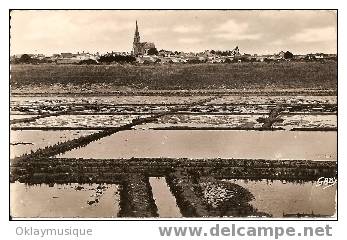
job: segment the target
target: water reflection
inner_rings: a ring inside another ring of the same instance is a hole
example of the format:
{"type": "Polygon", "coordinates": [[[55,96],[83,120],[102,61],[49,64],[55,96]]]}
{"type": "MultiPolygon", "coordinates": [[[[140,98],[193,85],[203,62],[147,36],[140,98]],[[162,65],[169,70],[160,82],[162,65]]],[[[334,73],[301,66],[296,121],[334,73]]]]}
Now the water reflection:
{"type": "Polygon", "coordinates": [[[305,216],[333,216],[335,213],[335,205],[336,185],[325,189],[324,186],[316,186],[316,182],[292,182],[276,180],[270,181],[265,179],[257,181],[251,180],[234,179],[232,180],[223,180],[226,182],[233,183],[245,188],[247,188],[254,197],[254,199],[250,202],[252,206],[260,211],[266,212],[275,217],[281,218],[285,215],[298,216],[302,215],[305,216]]]}
{"type": "Polygon", "coordinates": [[[176,199],[170,191],[170,189],[166,182],[165,178],[163,177],[150,177],[149,180],[152,189],[153,197],[157,206],[158,210],[159,217],[168,218],[177,217],[175,218],[182,217],[182,215],[176,203],[176,199]]]}
{"type": "Polygon", "coordinates": [[[207,204],[211,216],[217,216],[221,217],[225,216],[232,217],[245,217],[252,216],[267,217],[271,217],[272,215],[265,212],[261,212],[257,209],[252,206],[249,202],[253,200],[254,196],[248,189],[237,184],[225,181],[216,180],[209,177],[201,178],[199,184],[201,188],[203,199],[207,204]]]}
{"type": "Polygon", "coordinates": [[[12,183],[10,186],[10,209],[12,217],[25,218],[47,218],[45,217],[56,218],[62,217],[71,218],[78,217],[101,218],[116,217],[119,211],[119,185],[113,184],[77,184],[73,183],[69,184],[55,184],[50,186],[46,184],[36,185],[29,185],[21,183],[12,183]]]}
{"type": "Polygon", "coordinates": [[[337,132],[260,132],[238,131],[198,130],[194,131],[176,130],[171,131],[159,130],[152,130],[134,131],[130,130],[116,133],[112,135],[91,143],[84,147],[72,150],[59,156],[65,158],[78,158],[111,159],[125,158],[126,159],[134,157],[143,158],[158,158],[162,157],[181,158],[198,158],[200,159],[209,158],[264,159],[273,160],[291,159],[296,160],[336,160],[337,156],[336,152],[337,148],[337,132]]]}
{"type": "Polygon", "coordinates": [[[150,177],[146,179],[145,175],[136,175],[141,182],[134,181],[130,182],[139,186],[132,186],[132,191],[127,192],[127,196],[119,194],[124,184],[77,184],[29,185],[17,182],[10,185],[11,203],[10,207],[12,217],[26,218],[47,217],[55,218],[64,217],[69,218],[73,217],[88,218],[138,217],[134,211],[129,216],[126,208],[130,207],[142,211],[140,216],[170,218],[193,217],[268,217],[282,218],[287,217],[331,217],[335,215],[336,209],[335,197],[336,193],[336,185],[324,189],[324,186],[316,186],[316,182],[272,180],[218,179],[208,176],[201,176],[197,174],[188,174],[175,172],[165,177],[150,177]],[[150,187],[141,183],[149,181],[150,187]],[[144,194],[148,188],[151,194],[144,194]],[[119,204],[123,198],[123,205],[119,204]],[[139,204],[134,208],[133,204],[139,204]],[[153,215],[153,211],[159,213],[153,215]]]}
{"type": "Polygon", "coordinates": [[[99,131],[89,130],[75,130],[53,131],[30,130],[16,131],[11,130],[10,135],[10,158],[13,158],[21,156],[24,154],[28,154],[39,149],[59,143],[67,141],[92,134],[99,131]]]}

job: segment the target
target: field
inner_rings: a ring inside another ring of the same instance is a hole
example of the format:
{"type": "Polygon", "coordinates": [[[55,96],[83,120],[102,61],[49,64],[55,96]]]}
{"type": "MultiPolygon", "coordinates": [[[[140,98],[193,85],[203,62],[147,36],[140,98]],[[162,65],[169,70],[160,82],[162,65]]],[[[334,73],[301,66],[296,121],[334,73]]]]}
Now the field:
{"type": "Polygon", "coordinates": [[[336,89],[337,83],[337,62],[331,62],[321,63],[317,62],[286,62],[282,63],[249,63],[227,64],[200,64],[196,65],[186,64],[180,64],[147,66],[143,65],[139,66],[133,65],[92,65],[88,66],[78,65],[11,65],[11,86],[13,92],[25,92],[30,85],[31,92],[83,92],[98,93],[117,91],[152,90],[196,90],[217,89],[221,90],[230,89],[286,89],[290,88],[309,89],[336,89]]]}
{"type": "Polygon", "coordinates": [[[11,72],[10,126],[11,130],[10,180],[11,184],[11,213],[13,218],[30,217],[266,217],[292,218],[307,217],[333,218],[336,211],[336,185],[326,188],[317,185],[317,179],[321,177],[333,179],[337,178],[337,75],[335,62],[320,63],[316,62],[285,62],[281,63],[260,63],[134,66],[130,65],[12,65],[11,72]],[[37,206],[28,208],[25,203],[37,206]]]}

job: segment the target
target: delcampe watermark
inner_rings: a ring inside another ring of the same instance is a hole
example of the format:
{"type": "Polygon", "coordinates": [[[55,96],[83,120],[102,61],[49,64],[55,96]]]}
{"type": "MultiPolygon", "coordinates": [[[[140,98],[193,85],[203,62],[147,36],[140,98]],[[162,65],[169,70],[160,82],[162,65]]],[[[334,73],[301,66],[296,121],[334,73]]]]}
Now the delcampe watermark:
{"type": "Polygon", "coordinates": [[[267,226],[269,227],[261,226],[256,227],[250,226],[247,227],[243,226],[237,226],[236,224],[232,224],[229,226],[224,226],[217,224],[209,228],[188,226],[180,227],[162,226],[158,227],[160,237],[228,237],[268,237],[274,239],[279,239],[283,237],[305,236],[310,237],[316,236],[320,237],[324,236],[329,237],[333,237],[332,231],[332,227],[327,224],[325,226],[311,227],[305,226],[302,228],[297,228],[293,226],[283,227],[267,226]]]}

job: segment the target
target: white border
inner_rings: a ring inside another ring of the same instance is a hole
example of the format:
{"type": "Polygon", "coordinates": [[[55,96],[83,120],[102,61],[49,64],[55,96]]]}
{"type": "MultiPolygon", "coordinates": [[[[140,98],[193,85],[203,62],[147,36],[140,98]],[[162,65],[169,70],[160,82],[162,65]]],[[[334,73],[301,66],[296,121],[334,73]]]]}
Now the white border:
{"type": "MultiPolygon", "coordinates": [[[[156,0],[120,1],[70,0],[51,1],[39,0],[5,0],[1,3],[0,12],[2,37],[1,42],[1,60],[0,64],[2,76],[0,81],[2,114],[1,121],[1,133],[0,142],[2,157],[0,161],[1,177],[1,191],[2,191],[0,208],[1,218],[0,223],[3,239],[35,239],[39,237],[19,237],[15,235],[15,227],[20,226],[45,227],[94,227],[94,236],[80,239],[115,239],[124,237],[146,239],[161,239],[158,234],[156,226],[187,226],[211,226],[217,222],[176,222],[144,221],[100,221],[44,222],[40,221],[20,222],[8,221],[8,158],[9,154],[8,139],[9,117],[8,119],[9,94],[8,90],[9,48],[8,36],[9,30],[8,21],[10,8],[29,8],[33,9],[52,8],[63,8],[70,9],[89,8],[98,9],[111,8],[120,9],[147,8],[204,9],[234,9],[289,8],[298,9],[309,8],[338,9],[339,37],[338,53],[339,65],[338,99],[339,103],[338,125],[339,147],[339,186],[339,222],[327,222],[335,229],[333,239],[345,239],[344,227],[347,223],[346,216],[346,192],[342,188],[346,182],[345,174],[347,150],[345,146],[346,121],[345,117],[346,109],[346,69],[343,64],[347,61],[345,52],[346,32],[344,24],[347,22],[345,8],[342,2],[332,0],[328,1],[319,0],[311,1],[293,0],[284,2],[272,0],[256,1],[214,1],[180,0],[170,1],[156,0]]],[[[295,226],[299,227],[304,225],[311,226],[322,226],[326,222],[304,221],[294,221],[290,222],[282,221],[251,221],[237,222],[219,222],[222,226],[234,223],[240,225],[256,226],[260,224],[266,226],[295,226]]],[[[51,237],[48,239],[59,239],[63,237],[51,237]]],[[[302,239],[305,237],[295,237],[295,239],[302,239]]],[[[328,237],[321,237],[318,239],[328,239],[328,237]]],[[[284,239],[294,239],[289,237],[284,239]]]]}

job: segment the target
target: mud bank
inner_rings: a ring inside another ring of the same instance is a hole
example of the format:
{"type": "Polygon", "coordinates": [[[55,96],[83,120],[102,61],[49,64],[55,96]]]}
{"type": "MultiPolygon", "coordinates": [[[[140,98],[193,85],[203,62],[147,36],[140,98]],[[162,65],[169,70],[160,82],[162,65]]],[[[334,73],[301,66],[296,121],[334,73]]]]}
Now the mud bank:
{"type": "Polygon", "coordinates": [[[122,187],[120,193],[120,205],[121,209],[119,213],[119,217],[158,217],[158,210],[153,197],[151,186],[149,182],[149,178],[142,174],[134,174],[124,177],[122,187]]]}
{"type": "Polygon", "coordinates": [[[65,114],[66,113],[62,112],[58,111],[60,112],[50,113],[44,114],[36,116],[30,118],[16,119],[10,120],[10,124],[22,123],[26,123],[33,122],[39,119],[48,117],[57,116],[65,114]]]}
{"type": "Polygon", "coordinates": [[[71,159],[42,158],[40,159],[30,159],[12,162],[10,170],[10,174],[11,182],[18,181],[28,183],[67,183],[71,182],[82,183],[120,183],[128,174],[132,175],[142,173],[149,177],[164,177],[176,171],[190,171],[198,173],[201,176],[212,176],[218,179],[243,178],[252,179],[274,179],[300,181],[315,181],[320,177],[337,177],[337,163],[334,161],[316,161],[282,160],[232,159],[172,159],[168,158],[152,159],[71,159]]]}
{"type": "Polygon", "coordinates": [[[20,88],[13,88],[11,92],[11,96],[16,97],[52,97],[50,96],[59,97],[88,97],[111,96],[159,96],[178,96],[215,95],[238,95],[242,96],[246,95],[269,96],[296,96],[300,95],[307,96],[305,95],[314,96],[337,96],[337,89],[308,88],[285,88],[281,90],[277,89],[238,89],[197,89],[199,90],[190,89],[189,91],[185,90],[150,90],[128,89],[117,90],[97,91],[96,90],[88,92],[81,92],[79,88],[74,91],[50,91],[50,89],[41,88],[39,87],[34,89],[37,91],[28,92],[19,87],[20,88]]]}
{"type": "Polygon", "coordinates": [[[187,171],[176,171],[166,178],[171,190],[184,217],[221,217],[225,216],[234,217],[258,216],[265,217],[265,216],[270,217],[270,214],[259,212],[248,203],[255,198],[248,190],[236,184],[229,184],[218,180],[210,176],[200,178],[199,174],[187,171]]]}

